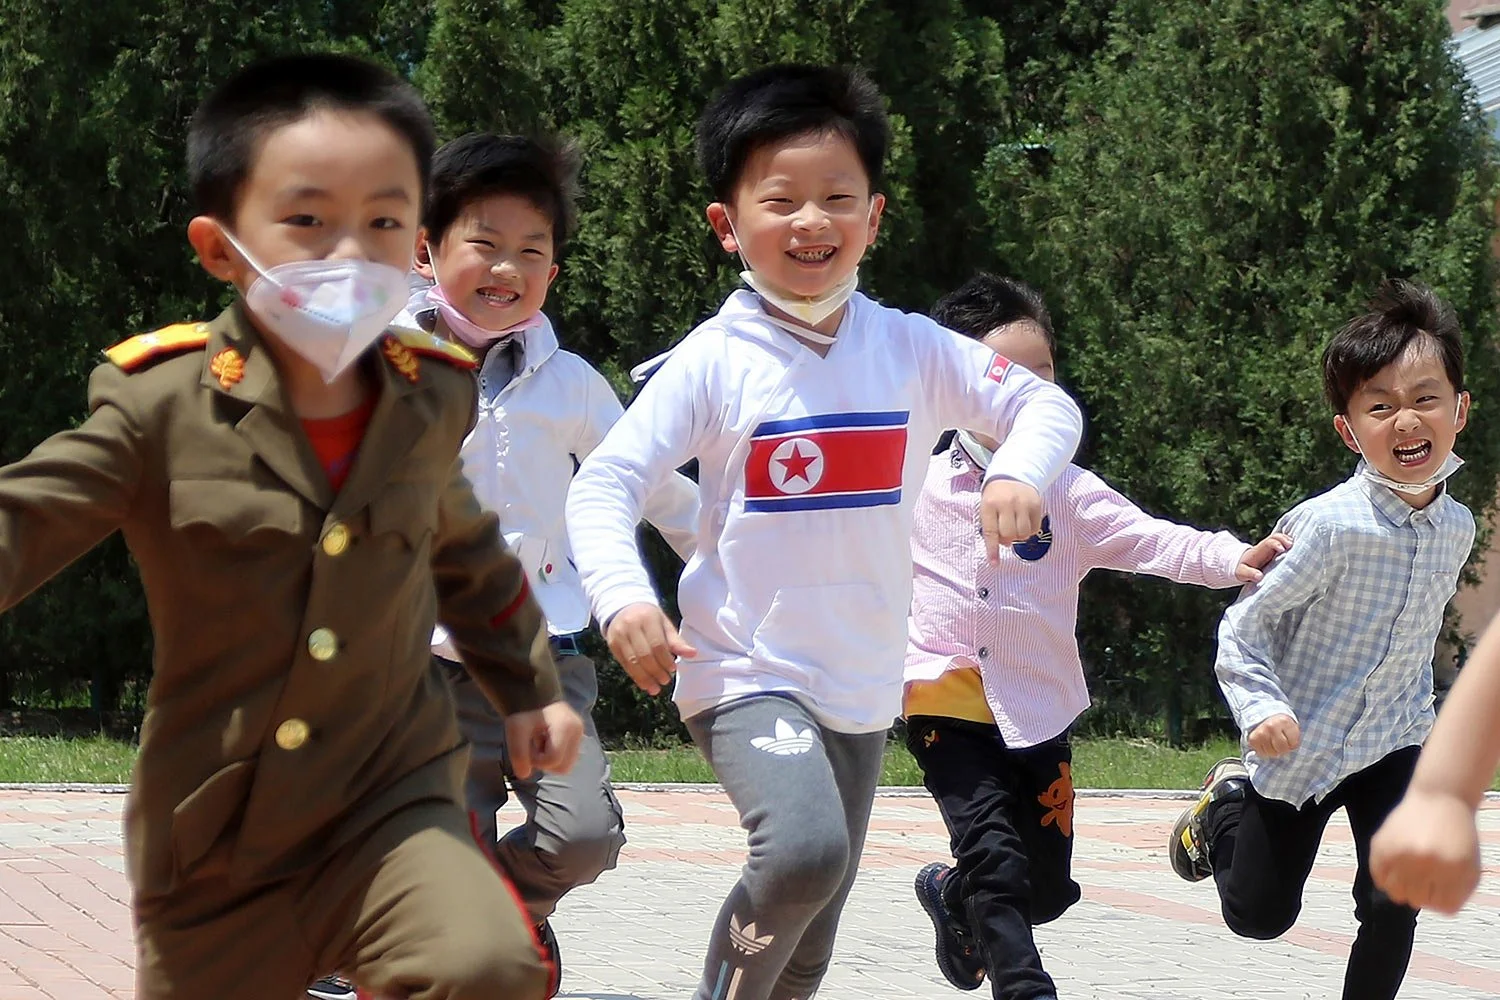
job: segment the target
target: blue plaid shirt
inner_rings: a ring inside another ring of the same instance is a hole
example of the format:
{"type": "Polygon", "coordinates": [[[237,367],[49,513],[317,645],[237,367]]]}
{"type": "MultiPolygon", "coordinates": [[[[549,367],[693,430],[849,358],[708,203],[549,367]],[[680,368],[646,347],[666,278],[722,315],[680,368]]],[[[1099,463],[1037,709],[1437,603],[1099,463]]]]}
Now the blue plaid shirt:
{"type": "Polygon", "coordinates": [[[1219,627],[1216,675],[1244,736],[1270,717],[1285,713],[1299,721],[1301,748],[1275,759],[1261,759],[1242,737],[1245,760],[1258,793],[1299,806],[1330,793],[1340,781],[1398,749],[1423,743],[1433,723],[1432,659],[1446,609],[1474,540],[1475,526],[1471,511],[1443,491],[1423,510],[1415,510],[1387,488],[1370,482],[1359,474],[1291,510],[1276,526],[1295,540],[1290,550],[1273,561],[1261,584],[1248,586],[1225,614],[1219,627]]]}

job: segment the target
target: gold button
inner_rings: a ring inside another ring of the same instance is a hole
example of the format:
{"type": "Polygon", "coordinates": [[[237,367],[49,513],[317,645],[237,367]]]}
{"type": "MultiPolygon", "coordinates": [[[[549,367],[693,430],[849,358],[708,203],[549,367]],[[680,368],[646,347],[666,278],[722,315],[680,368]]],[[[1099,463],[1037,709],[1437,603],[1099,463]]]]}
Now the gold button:
{"type": "Polygon", "coordinates": [[[293,718],[285,721],[278,726],[275,735],[276,744],[282,749],[289,751],[299,749],[306,743],[310,736],[310,727],[304,720],[293,718]]]}
{"type": "Polygon", "coordinates": [[[334,632],[326,628],[318,628],[311,632],[307,641],[308,651],[315,660],[325,662],[331,660],[337,655],[338,641],[334,632]]]}
{"type": "Polygon", "coordinates": [[[341,555],[348,547],[352,535],[344,523],[336,523],[329,530],[322,540],[322,550],[329,556],[335,557],[341,555]]]}

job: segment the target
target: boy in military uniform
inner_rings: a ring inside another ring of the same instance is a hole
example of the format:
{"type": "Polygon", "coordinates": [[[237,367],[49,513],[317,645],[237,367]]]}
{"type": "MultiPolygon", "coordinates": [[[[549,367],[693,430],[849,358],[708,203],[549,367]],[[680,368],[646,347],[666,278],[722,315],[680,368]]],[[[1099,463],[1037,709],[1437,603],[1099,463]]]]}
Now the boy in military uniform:
{"type": "Polygon", "coordinates": [[[541,998],[550,974],[520,906],[474,841],[461,804],[466,759],[447,683],[432,667],[427,643],[440,620],[475,679],[505,715],[516,769],[568,769],[583,726],[561,700],[544,621],[519,562],[503,548],[494,515],[482,513],[455,461],[475,411],[471,357],[426,335],[385,330],[403,302],[434,141],[429,117],[415,91],[388,72],[351,58],[308,54],[264,62],[238,74],[200,105],[191,125],[187,158],[198,211],[187,234],[207,272],[236,286],[241,298],[213,322],[171,327],[115,346],[89,382],[90,416],[0,471],[0,610],[9,607],[114,530],[121,530],[141,570],[156,640],[154,671],[124,830],[138,941],[138,999],[296,997],[320,970],[344,968],[364,991],[388,998],[541,998]]]}

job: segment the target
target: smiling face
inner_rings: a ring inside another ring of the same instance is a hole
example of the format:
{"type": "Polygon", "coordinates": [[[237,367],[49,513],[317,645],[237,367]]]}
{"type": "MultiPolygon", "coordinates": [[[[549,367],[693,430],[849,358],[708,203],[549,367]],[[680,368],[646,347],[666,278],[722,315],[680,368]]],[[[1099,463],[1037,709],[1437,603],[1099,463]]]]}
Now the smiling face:
{"type": "MultiPolygon", "coordinates": [[[[1457,434],[1466,424],[1470,395],[1457,391],[1448,377],[1443,362],[1430,337],[1415,338],[1402,356],[1357,388],[1350,396],[1347,413],[1334,417],[1334,425],[1349,448],[1362,454],[1370,466],[1383,475],[1403,483],[1422,483],[1436,473],[1452,451],[1457,434]]],[[[1415,506],[1424,506],[1436,495],[1436,487],[1420,494],[1397,494],[1415,506]]]]}
{"type": "Polygon", "coordinates": [[[419,254],[418,272],[440,281],[448,300],[471,321],[488,330],[503,330],[532,317],[543,308],[549,287],[559,271],[554,261],[553,221],[527,198],[508,194],[484,197],[465,207],[434,249],[428,242],[425,262],[419,254]]]}
{"type": "Polygon", "coordinates": [[[801,298],[817,298],[850,276],[876,237],[885,196],[869,192],[869,179],[853,142],[837,132],[801,135],[759,148],[749,155],[729,203],[717,202],[708,207],[708,217],[725,251],[742,253],[748,267],[782,293],[801,298]]]}

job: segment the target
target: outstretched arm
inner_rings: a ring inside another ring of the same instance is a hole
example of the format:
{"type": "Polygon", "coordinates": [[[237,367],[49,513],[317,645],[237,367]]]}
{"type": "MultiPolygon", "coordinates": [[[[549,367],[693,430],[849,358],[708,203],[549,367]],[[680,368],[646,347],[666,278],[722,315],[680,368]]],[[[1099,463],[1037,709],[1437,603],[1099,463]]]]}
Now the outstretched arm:
{"type": "Polygon", "coordinates": [[[1456,912],[1477,887],[1481,868],[1476,819],[1478,804],[1500,765],[1500,726],[1494,723],[1500,711],[1500,618],[1490,624],[1450,692],[1422,754],[1404,800],[1390,816],[1372,843],[1371,870],[1377,884],[1396,901],[1449,913],[1456,912]]]}

